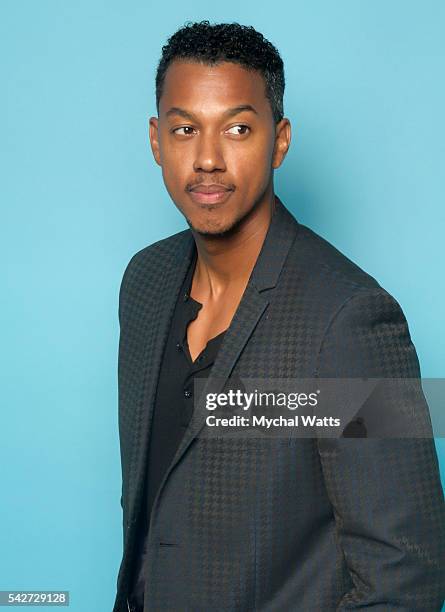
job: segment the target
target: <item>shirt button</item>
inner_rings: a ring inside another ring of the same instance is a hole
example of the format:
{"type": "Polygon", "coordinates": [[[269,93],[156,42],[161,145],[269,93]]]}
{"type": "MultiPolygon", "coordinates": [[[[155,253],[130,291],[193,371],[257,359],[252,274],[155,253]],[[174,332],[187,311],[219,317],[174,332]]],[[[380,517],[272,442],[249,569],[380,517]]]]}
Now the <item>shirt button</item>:
{"type": "Polygon", "coordinates": [[[184,392],[184,397],[189,398],[192,396],[192,392],[188,389],[185,389],[184,392]]]}

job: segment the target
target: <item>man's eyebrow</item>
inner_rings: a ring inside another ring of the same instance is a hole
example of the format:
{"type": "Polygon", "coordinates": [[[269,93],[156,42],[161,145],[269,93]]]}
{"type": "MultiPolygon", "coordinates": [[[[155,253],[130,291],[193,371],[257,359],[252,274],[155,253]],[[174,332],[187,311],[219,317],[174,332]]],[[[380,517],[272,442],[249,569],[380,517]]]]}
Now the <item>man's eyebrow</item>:
{"type": "Polygon", "coordinates": [[[256,114],[258,114],[257,110],[252,106],[248,104],[244,104],[246,105],[240,105],[236,107],[227,110],[224,114],[224,115],[229,117],[233,116],[242,112],[250,111],[256,114]]]}
{"type": "MultiPolygon", "coordinates": [[[[258,114],[257,110],[252,106],[248,104],[244,104],[226,110],[223,114],[226,117],[231,117],[240,113],[249,111],[258,114]]],[[[178,115],[184,118],[193,121],[197,119],[194,114],[182,108],[178,107],[171,107],[166,113],[166,118],[174,115],[178,115]]]]}

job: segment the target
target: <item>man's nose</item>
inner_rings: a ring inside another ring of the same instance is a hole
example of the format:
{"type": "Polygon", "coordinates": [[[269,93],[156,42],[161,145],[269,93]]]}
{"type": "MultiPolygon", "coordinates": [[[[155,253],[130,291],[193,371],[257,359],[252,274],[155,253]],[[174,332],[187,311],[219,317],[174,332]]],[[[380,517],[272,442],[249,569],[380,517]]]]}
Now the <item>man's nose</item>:
{"type": "Polygon", "coordinates": [[[194,171],[203,171],[210,172],[216,170],[225,170],[225,163],[221,143],[217,135],[207,134],[209,135],[200,134],[197,140],[197,145],[194,166],[194,171]]]}

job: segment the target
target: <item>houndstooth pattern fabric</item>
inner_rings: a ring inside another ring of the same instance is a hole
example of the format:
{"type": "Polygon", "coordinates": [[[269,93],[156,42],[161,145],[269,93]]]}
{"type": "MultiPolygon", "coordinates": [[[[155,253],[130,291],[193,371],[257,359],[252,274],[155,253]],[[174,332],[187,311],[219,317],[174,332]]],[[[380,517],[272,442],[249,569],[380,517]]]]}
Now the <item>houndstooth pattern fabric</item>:
{"type": "MultiPolygon", "coordinates": [[[[197,407],[189,427],[166,474],[155,501],[150,522],[149,571],[144,612],[209,612],[213,611],[320,612],[356,610],[424,612],[440,610],[445,595],[445,508],[433,439],[301,439],[207,438],[202,435],[204,409],[197,407]]],[[[279,199],[261,253],[212,369],[210,381],[240,378],[289,378],[420,377],[419,364],[402,309],[395,299],[372,278],[316,233],[296,221],[279,199]]],[[[123,551],[113,612],[127,612],[127,594],[134,558],[136,526],[142,501],[151,418],[160,363],[175,302],[195,248],[191,232],[186,230],[143,249],[132,258],[124,272],[119,299],[119,428],[122,469],[123,551]]],[[[429,411],[421,403],[412,410],[429,411]]]]}

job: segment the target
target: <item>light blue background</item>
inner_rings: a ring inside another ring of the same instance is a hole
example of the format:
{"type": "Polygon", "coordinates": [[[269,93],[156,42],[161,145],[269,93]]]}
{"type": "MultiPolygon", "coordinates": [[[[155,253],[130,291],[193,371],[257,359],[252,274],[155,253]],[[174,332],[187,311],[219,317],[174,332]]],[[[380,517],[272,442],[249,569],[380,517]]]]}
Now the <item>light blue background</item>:
{"type": "MultiPolygon", "coordinates": [[[[117,302],[119,285],[125,265],[136,250],[186,227],[164,188],[160,172],[151,157],[147,135],[148,116],[155,114],[154,75],[162,44],[186,20],[237,21],[255,26],[279,47],[285,62],[287,85],[284,110],[294,126],[291,151],[276,177],[276,191],[301,222],[310,226],[370,273],[401,303],[426,377],[444,376],[444,197],[445,89],[443,76],[445,5],[442,1],[370,0],[259,2],[229,0],[209,10],[209,2],[188,2],[3,0],[0,9],[0,49],[1,75],[0,120],[2,306],[1,519],[0,589],[68,589],[73,612],[111,611],[121,550],[120,468],[117,428],[117,302]]],[[[436,440],[444,471],[444,439],[436,440]]]]}

